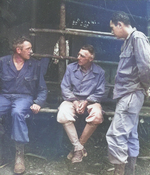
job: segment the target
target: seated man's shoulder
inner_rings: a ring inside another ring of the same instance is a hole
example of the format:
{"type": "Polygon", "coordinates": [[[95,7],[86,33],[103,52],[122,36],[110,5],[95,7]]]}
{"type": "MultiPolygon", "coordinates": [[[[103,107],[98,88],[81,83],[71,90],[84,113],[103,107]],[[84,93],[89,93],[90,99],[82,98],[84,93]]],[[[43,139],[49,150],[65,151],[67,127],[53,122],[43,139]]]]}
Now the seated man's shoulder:
{"type": "Polygon", "coordinates": [[[39,62],[40,59],[37,59],[33,57],[32,57],[27,61],[35,62],[39,62]]]}
{"type": "Polygon", "coordinates": [[[12,57],[12,55],[8,55],[0,57],[0,60],[5,60],[3,61],[10,60],[12,57]]]}
{"type": "Polygon", "coordinates": [[[76,62],[74,62],[69,64],[68,63],[67,68],[71,68],[71,69],[77,66],[79,64],[76,62]]]}
{"type": "Polygon", "coordinates": [[[94,71],[96,71],[96,72],[104,74],[105,72],[100,66],[94,63],[93,64],[94,71]]]}
{"type": "Polygon", "coordinates": [[[39,67],[41,62],[40,59],[37,59],[32,57],[28,60],[26,60],[30,63],[31,63],[35,65],[39,65],[39,67]]]}

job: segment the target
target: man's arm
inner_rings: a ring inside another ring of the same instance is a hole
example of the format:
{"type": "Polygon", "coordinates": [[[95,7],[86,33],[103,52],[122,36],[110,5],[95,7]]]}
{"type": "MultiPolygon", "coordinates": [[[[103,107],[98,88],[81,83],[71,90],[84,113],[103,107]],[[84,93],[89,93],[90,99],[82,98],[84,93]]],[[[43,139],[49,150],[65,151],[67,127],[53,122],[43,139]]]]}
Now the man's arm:
{"type": "Polygon", "coordinates": [[[31,107],[32,111],[36,113],[37,113],[37,109],[39,111],[40,109],[44,104],[46,100],[47,96],[47,91],[48,93],[46,83],[44,79],[43,71],[42,66],[39,66],[39,73],[38,78],[39,78],[37,86],[37,91],[36,100],[35,98],[34,103],[31,107]]]}
{"type": "Polygon", "coordinates": [[[101,102],[101,100],[105,92],[105,73],[103,70],[99,76],[99,79],[96,86],[94,93],[92,93],[92,94],[88,96],[86,100],[89,102],[101,102]]]}
{"type": "Polygon", "coordinates": [[[62,95],[64,100],[73,102],[75,110],[77,114],[81,114],[83,113],[81,107],[81,105],[83,108],[83,106],[79,100],[74,94],[72,90],[71,77],[72,70],[69,70],[68,66],[65,73],[65,74],[62,81],[61,86],[62,95]]]}
{"type": "Polygon", "coordinates": [[[63,99],[67,101],[74,101],[79,99],[74,95],[72,91],[71,76],[71,71],[69,71],[69,68],[67,68],[61,84],[61,90],[63,99]]]}
{"type": "Polygon", "coordinates": [[[138,37],[136,39],[135,37],[134,46],[134,52],[137,64],[139,71],[139,75],[140,81],[146,91],[147,91],[150,85],[150,46],[148,40],[146,38],[142,38],[138,37]]]}

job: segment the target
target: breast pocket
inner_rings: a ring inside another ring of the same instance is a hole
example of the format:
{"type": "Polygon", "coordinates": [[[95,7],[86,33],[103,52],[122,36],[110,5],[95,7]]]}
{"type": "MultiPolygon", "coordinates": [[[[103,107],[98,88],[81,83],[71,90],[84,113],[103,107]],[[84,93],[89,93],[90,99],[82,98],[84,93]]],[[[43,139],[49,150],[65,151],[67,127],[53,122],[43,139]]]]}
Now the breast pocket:
{"type": "Polygon", "coordinates": [[[131,45],[130,48],[127,49],[121,53],[120,58],[120,62],[118,68],[118,72],[121,77],[126,77],[128,75],[132,74],[133,68],[135,65],[135,61],[133,52],[133,48],[131,45]]]}
{"type": "Polygon", "coordinates": [[[120,55],[120,59],[123,58],[130,58],[131,57],[133,53],[133,49],[132,45],[129,45],[127,48],[122,51],[120,55]]]}
{"type": "Polygon", "coordinates": [[[37,86],[37,76],[33,76],[35,77],[25,77],[25,85],[28,90],[32,92],[36,92],[37,86]]]}
{"type": "Polygon", "coordinates": [[[9,91],[13,86],[14,88],[15,78],[14,77],[8,76],[2,76],[1,79],[2,83],[1,81],[2,89],[4,89],[5,91],[9,91]]]}

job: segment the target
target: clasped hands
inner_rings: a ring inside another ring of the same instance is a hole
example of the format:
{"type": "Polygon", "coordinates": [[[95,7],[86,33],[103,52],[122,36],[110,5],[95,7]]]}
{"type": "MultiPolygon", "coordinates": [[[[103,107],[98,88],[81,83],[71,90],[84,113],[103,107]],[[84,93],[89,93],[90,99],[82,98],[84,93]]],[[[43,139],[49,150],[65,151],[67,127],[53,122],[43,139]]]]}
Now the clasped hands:
{"type": "Polygon", "coordinates": [[[84,113],[87,106],[88,105],[88,101],[84,100],[85,101],[77,101],[77,100],[73,102],[74,106],[75,109],[77,114],[83,114],[84,113]]]}

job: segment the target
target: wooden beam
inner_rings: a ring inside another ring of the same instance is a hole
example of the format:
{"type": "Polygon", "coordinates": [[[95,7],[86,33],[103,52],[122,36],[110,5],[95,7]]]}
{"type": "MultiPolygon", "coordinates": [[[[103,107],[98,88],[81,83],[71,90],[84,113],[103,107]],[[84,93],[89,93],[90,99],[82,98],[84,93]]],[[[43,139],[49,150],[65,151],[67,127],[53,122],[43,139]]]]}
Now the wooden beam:
{"type": "MultiPolygon", "coordinates": [[[[38,58],[36,59],[47,58],[55,58],[60,60],[65,59],[76,61],[77,61],[77,58],[76,57],[68,56],[59,56],[47,54],[40,54],[34,53],[33,52],[32,57],[38,58]]],[[[116,65],[117,67],[118,63],[118,62],[105,61],[95,60],[92,62],[97,63],[109,65],[116,65]]]]}
{"type": "Polygon", "coordinates": [[[29,31],[31,32],[30,35],[33,35],[33,33],[58,33],[64,35],[73,35],[78,36],[93,37],[101,38],[105,39],[109,39],[118,40],[114,35],[108,32],[101,32],[97,31],[85,30],[73,29],[67,28],[64,30],[47,29],[42,29],[30,28],[29,31]]]}

